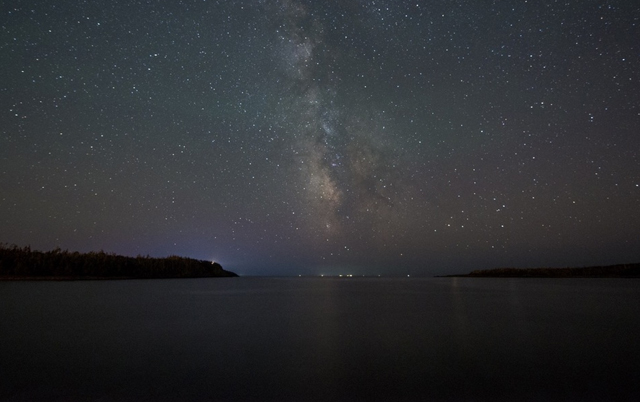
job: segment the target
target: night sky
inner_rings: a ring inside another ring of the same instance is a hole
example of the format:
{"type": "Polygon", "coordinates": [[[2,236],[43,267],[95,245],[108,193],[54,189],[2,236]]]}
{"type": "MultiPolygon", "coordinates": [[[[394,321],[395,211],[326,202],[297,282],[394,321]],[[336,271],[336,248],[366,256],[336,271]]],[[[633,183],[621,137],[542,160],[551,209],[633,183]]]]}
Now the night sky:
{"type": "Polygon", "coordinates": [[[73,251],[104,251],[127,255],[182,256],[216,261],[242,275],[380,274],[424,276],[498,267],[555,267],[640,262],[640,4],[635,1],[464,1],[300,1],[16,1],[2,3],[0,24],[0,242],[46,250],[59,247],[73,251]]]}

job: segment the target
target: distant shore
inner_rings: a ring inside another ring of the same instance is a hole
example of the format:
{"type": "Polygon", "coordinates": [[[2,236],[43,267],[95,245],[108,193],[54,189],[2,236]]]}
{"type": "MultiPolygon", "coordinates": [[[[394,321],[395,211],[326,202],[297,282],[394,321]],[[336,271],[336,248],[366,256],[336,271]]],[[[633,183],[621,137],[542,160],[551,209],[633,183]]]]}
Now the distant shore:
{"type": "Polygon", "coordinates": [[[0,280],[11,281],[54,281],[99,280],[149,279],[190,278],[233,277],[239,276],[232,272],[224,270],[220,264],[210,261],[206,261],[176,256],[171,256],[164,258],[155,258],[147,256],[128,257],[102,251],[98,252],[81,253],[58,249],[45,252],[33,250],[28,247],[9,246],[0,244],[0,280]]]}
{"type": "Polygon", "coordinates": [[[640,278],[640,263],[632,264],[620,264],[605,266],[598,266],[567,268],[501,268],[482,270],[476,270],[466,274],[443,275],[438,277],[475,277],[508,278],[640,278]]]}

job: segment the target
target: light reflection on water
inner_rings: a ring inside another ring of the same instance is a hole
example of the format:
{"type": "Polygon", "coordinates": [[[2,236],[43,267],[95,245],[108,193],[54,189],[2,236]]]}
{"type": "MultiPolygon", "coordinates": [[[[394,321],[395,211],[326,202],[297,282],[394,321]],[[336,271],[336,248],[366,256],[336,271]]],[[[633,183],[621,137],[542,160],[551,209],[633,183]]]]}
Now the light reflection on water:
{"type": "Polygon", "coordinates": [[[612,279],[508,279],[436,278],[430,279],[234,278],[222,279],[82,282],[0,282],[0,400],[69,399],[134,400],[459,400],[582,400],[635,400],[640,394],[636,379],[640,377],[640,347],[636,340],[640,324],[640,281],[612,279]]]}

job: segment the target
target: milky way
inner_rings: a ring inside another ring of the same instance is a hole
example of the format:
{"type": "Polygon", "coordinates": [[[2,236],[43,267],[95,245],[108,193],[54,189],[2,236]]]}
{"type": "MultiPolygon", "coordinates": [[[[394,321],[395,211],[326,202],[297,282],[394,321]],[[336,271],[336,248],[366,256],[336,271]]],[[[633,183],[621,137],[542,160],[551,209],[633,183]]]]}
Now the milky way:
{"type": "MultiPolygon", "coordinates": [[[[303,4],[292,2],[279,3],[279,13],[286,16],[279,39],[284,49],[277,54],[284,62],[285,84],[288,88],[288,105],[282,111],[283,119],[293,125],[288,129],[292,135],[292,151],[299,169],[299,177],[306,209],[310,216],[304,225],[318,234],[332,237],[349,229],[350,220],[366,222],[379,220],[384,211],[394,203],[392,195],[397,193],[386,190],[387,186],[398,185],[401,175],[395,175],[388,167],[396,168],[385,154],[394,152],[390,146],[384,146],[384,122],[374,116],[366,116],[366,112],[344,104],[337,99],[341,90],[340,80],[334,76],[337,65],[335,58],[337,52],[323,40],[325,28],[303,4]],[[364,118],[367,124],[359,121],[364,118]]],[[[356,234],[362,228],[358,224],[351,235],[356,234]]],[[[389,222],[392,216],[384,220],[389,222]]]]}
{"type": "Polygon", "coordinates": [[[640,261],[640,7],[628,1],[596,2],[355,1],[325,2],[283,0],[279,1],[114,1],[107,4],[16,1],[2,9],[0,51],[0,241],[41,249],[104,250],[130,255],[180,255],[217,261],[240,274],[357,274],[430,275],[504,266],[576,266],[640,261]]]}

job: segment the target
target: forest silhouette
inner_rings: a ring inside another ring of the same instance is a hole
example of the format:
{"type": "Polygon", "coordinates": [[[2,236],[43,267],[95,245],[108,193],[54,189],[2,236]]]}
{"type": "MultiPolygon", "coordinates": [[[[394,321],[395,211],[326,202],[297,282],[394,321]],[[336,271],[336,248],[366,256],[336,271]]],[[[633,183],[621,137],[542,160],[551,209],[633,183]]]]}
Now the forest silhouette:
{"type": "Polygon", "coordinates": [[[577,267],[575,268],[501,268],[482,270],[476,270],[467,274],[459,275],[449,275],[457,277],[528,277],[551,278],[578,278],[599,277],[601,278],[640,277],[640,262],[633,264],[622,264],[603,266],[577,267]]]}
{"type": "Polygon", "coordinates": [[[58,248],[47,252],[31,250],[30,246],[22,247],[0,243],[0,279],[136,279],[169,278],[222,277],[232,277],[239,276],[234,273],[223,269],[219,263],[176,256],[171,256],[164,258],[155,258],[147,256],[128,257],[102,251],[85,253],[72,252],[58,248]]]}

